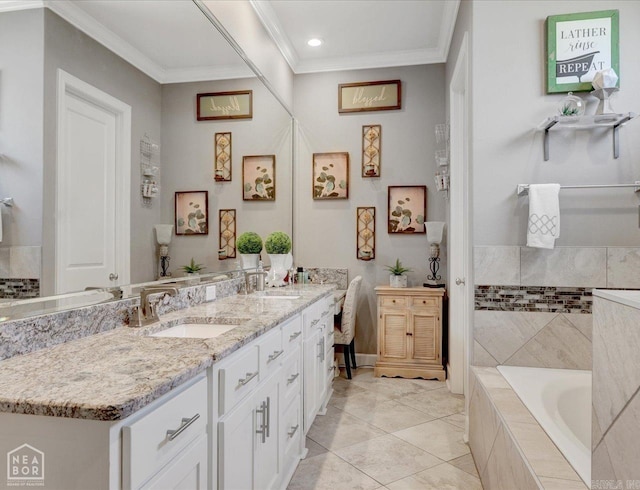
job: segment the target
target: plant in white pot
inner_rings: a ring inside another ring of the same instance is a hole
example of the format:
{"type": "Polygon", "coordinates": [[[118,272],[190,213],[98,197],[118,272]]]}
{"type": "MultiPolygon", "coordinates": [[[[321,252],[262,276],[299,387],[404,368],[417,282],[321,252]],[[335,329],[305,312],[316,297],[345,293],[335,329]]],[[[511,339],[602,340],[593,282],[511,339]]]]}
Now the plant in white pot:
{"type": "Polygon", "coordinates": [[[407,277],[404,272],[411,272],[411,269],[403,267],[399,259],[396,259],[395,265],[391,266],[384,266],[390,273],[390,287],[407,287],[407,277]]]}
{"type": "Polygon", "coordinates": [[[187,283],[191,284],[199,282],[199,278],[198,278],[200,271],[204,270],[206,267],[201,264],[195,262],[194,258],[192,258],[189,264],[181,267],[186,277],[192,277],[187,283]]]}
{"type": "Polygon", "coordinates": [[[245,232],[240,235],[237,240],[236,246],[242,260],[242,265],[243,269],[257,269],[259,264],[260,254],[263,247],[263,243],[261,238],[256,232],[245,232]]]}
{"type": "Polygon", "coordinates": [[[290,253],[292,245],[290,237],[285,232],[277,231],[270,234],[265,240],[265,249],[269,256],[271,264],[271,268],[267,277],[268,284],[273,287],[284,286],[286,285],[284,280],[290,267],[293,265],[293,259],[290,253]]]}

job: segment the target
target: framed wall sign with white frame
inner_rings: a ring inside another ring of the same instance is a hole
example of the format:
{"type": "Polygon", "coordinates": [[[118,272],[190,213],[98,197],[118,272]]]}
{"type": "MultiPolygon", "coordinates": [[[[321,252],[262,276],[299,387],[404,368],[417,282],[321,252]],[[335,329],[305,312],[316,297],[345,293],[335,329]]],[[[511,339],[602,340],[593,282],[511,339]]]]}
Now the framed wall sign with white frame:
{"type": "Polygon", "coordinates": [[[619,54],[619,10],[607,10],[602,11],[557,15],[547,17],[547,93],[557,93],[587,91],[592,90],[592,83],[595,73],[611,67],[620,77],[619,54]]]}

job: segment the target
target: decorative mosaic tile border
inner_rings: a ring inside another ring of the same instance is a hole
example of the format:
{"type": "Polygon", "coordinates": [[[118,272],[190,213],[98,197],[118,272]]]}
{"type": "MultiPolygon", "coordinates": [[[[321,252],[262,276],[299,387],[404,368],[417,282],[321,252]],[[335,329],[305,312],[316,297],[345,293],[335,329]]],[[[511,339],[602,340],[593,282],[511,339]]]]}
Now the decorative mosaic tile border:
{"type": "Polygon", "coordinates": [[[26,299],[39,297],[40,293],[40,279],[5,278],[0,278],[0,299],[26,299]]]}
{"type": "Polygon", "coordinates": [[[592,314],[592,288],[576,287],[547,287],[525,286],[509,286],[475,285],[475,310],[521,311],[536,312],[577,313],[592,314]]]}

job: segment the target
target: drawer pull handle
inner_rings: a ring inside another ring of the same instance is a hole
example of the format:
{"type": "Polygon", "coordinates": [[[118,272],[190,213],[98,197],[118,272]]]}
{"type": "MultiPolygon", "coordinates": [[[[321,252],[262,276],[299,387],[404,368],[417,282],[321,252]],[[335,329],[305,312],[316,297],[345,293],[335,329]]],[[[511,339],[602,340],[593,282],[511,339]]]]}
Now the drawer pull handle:
{"type": "Polygon", "coordinates": [[[292,383],[299,377],[299,373],[297,373],[291,376],[291,377],[287,379],[287,385],[291,384],[292,383]]]}
{"type": "Polygon", "coordinates": [[[330,372],[334,371],[334,366],[332,365],[328,368],[328,372],[330,372]]]}
{"type": "Polygon", "coordinates": [[[261,413],[262,421],[260,425],[260,429],[256,429],[256,433],[261,435],[262,443],[266,443],[266,438],[268,435],[268,405],[269,397],[267,400],[262,402],[259,409],[256,409],[256,415],[261,413]]]}
{"type": "Polygon", "coordinates": [[[328,336],[334,336],[335,332],[336,331],[332,330],[328,333],[328,336]]]}
{"type": "Polygon", "coordinates": [[[303,332],[299,331],[295,333],[291,335],[290,336],[290,341],[292,341],[294,340],[301,335],[301,333],[303,332]]]}
{"type": "Polygon", "coordinates": [[[292,430],[288,432],[288,437],[291,438],[294,436],[297,431],[299,427],[299,423],[298,425],[292,427],[291,429],[292,430]]]}
{"type": "Polygon", "coordinates": [[[319,317],[318,319],[312,320],[311,325],[311,327],[313,327],[320,321],[319,317]]]}
{"type": "Polygon", "coordinates": [[[283,354],[284,350],[279,350],[281,351],[275,351],[269,356],[268,357],[267,364],[273,361],[283,354]]]}
{"type": "Polygon", "coordinates": [[[412,336],[414,335],[410,332],[407,332],[406,335],[408,336],[412,336]]]}
{"type": "Polygon", "coordinates": [[[253,373],[246,373],[246,377],[243,379],[239,379],[238,384],[236,388],[237,389],[245,385],[258,375],[258,371],[257,371],[253,373]]]}
{"type": "Polygon", "coordinates": [[[396,303],[396,302],[395,298],[393,301],[392,299],[392,303],[396,303]]]}
{"type": "Polygon", "coordinates": [[[325,316],[329,314],[330,310],[328,310],[324,312],[323,311],[322,316],[325,316]]]}
{"type": "Polygon", "coordinates": [[[176,438],[183,432],[191,425],[201,416],[197,412],[193,417],[189,418],[182,418],[181,424],[179,428],[175,430],[167,430],[166,433],[169,441],[173,441],[176,438]]]}

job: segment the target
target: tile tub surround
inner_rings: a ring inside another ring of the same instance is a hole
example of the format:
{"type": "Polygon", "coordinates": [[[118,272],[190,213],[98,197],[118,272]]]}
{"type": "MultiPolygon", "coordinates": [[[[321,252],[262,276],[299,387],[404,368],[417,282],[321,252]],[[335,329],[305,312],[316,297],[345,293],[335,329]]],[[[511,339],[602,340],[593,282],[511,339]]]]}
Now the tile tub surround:
{"type": "Polygon", "coordinates": [[[475,285],[475,310],[517,311],[571,313],[577,313],[590,314],[592,310],[592,297],[591,288],[544,286],[513,286],[491,285],[475,285]]]}
{"type": "MultiPolygon", "coordinates": [[[[47,314],[39,315],[0,323],[0,360],[6,359],[106,331],[128,324],[134,308],[139,302],[139,298],[129,298],[47,314]]],[[[206,299],[206,284],[180,288],[178,296],[172,297],[166,296],[159,306],[158,310],[160,314],[204,303],[206,299]]],[[[243,279],[233,279],[215,283],[217,297],[222,298],[236,293],[243,279]]]]}
{"type": "Polygon", "coordinates": [[[637,461],[640,450],[640,365],[636,360],[640,349],[640,292],[624,291],[602,291],[594,290],[593,357],[592,468],[592,488],[614,488],[627,489],[640,487],[640,466],[637,461]]]}
{"type": "Polygon", "coordinates": [[[479,367],[472,367],[470,372],[469,431],[469,444],[484,488],[488,490],[496,488],[539,489],[583,489],[587,488],[579,477],[523,404],[507,382],[495,368],[479,367]]]}
{"type": "Polygon", "coordinates": [[[592,315],[563,313],[547,313],[496,311],[478,311],[474,311],[474,340],[473,365],[494,367],[500,364],[520,366],[575,369],[591,369],[592,361],[591,333],[592,325],[592,315]]]}
{"type": "Polygon", "coordinates": [[[161,338],[147,336],[157,328],[157,324],[135,329],[121,327],[23,355],[0,361],[0,410],[6,412],[103,420],[115,420],[124,418],[201,372],[217,361],[227,356],[324,296],[331,294],[334,285],[308,285],[296,289],[299,299],[273,301],[252,295],[235,295],[164,315],[160,320],[170,322],[185,317],[249,317],[251,320],[213,339],[161,338]]]}
{"type": "Polygon", "coordinates": [[[557,247],[551,251],[518,246],[474,246],[474,279],[476,285],[516,286],[598,288],[640,288],[640,247],[557,247]]]}

